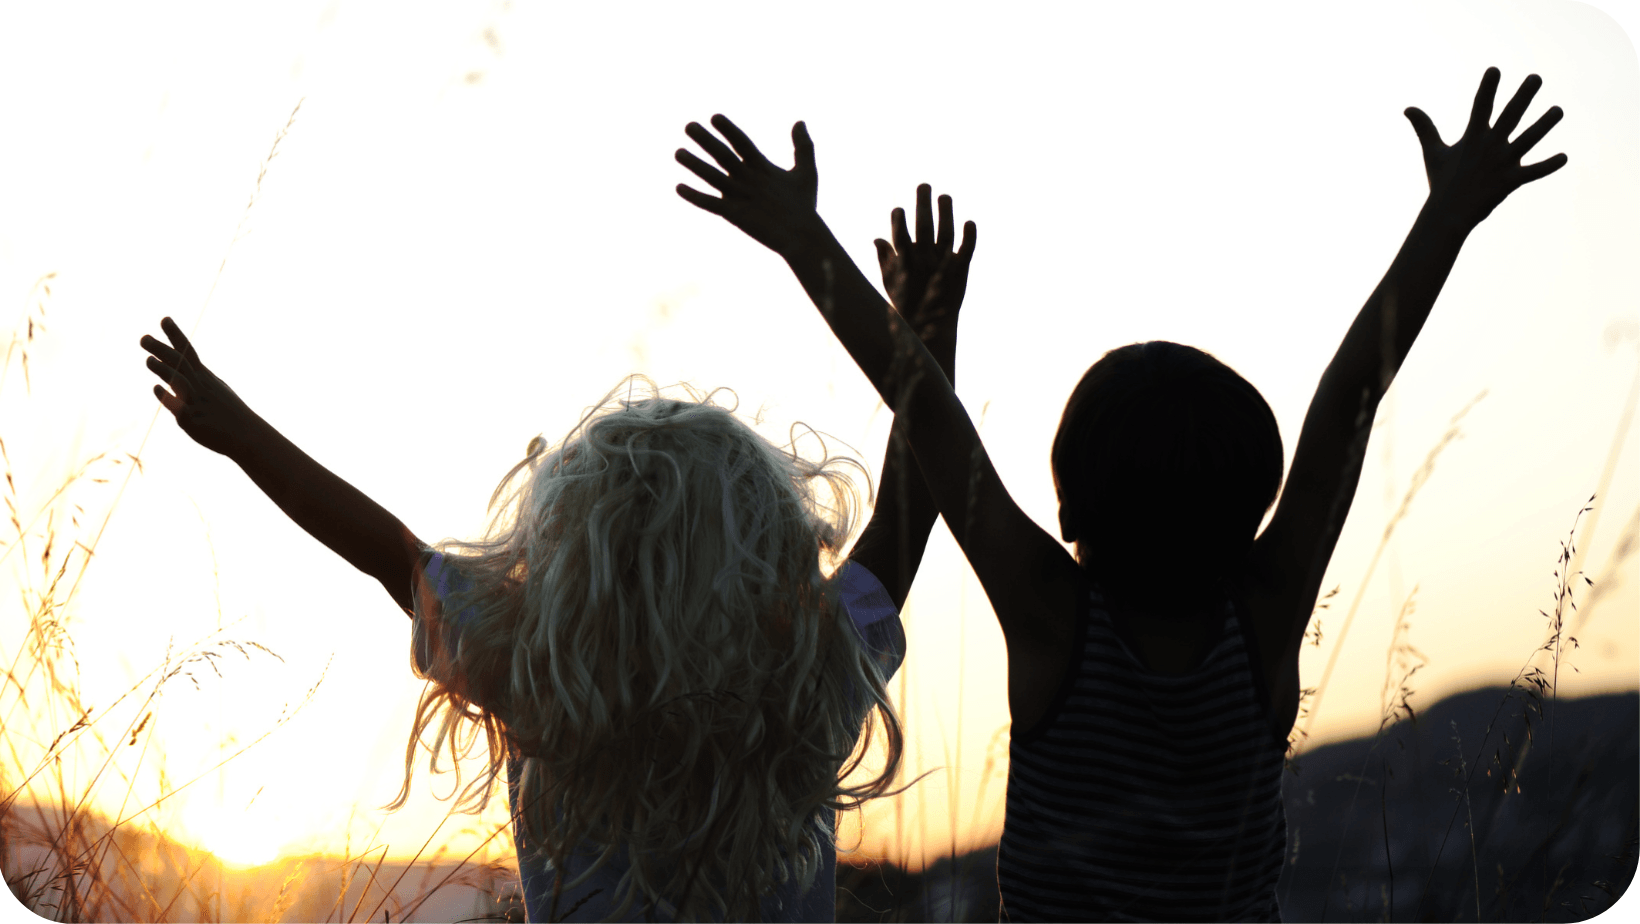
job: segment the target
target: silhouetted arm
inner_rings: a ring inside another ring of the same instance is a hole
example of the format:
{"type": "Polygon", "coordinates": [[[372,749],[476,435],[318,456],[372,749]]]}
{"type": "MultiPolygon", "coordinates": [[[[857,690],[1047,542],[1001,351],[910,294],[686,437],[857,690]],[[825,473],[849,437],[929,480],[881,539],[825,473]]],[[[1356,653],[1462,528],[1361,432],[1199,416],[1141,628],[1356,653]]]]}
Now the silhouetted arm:
{"type": "Polygon", "coordinates": [[[202,446],[231,458],[295,523],[361,571],[377,579],[401,608],[411,610],[411,583],[423,546],[396,517],[308,456],[254,412],[228,386],[201,363],[193,346],[169,317],[160,323],[172,346],[145,334],[140,343],[151,354],[146,365],[173,390],[156,384],[155,394],[184,432],[202,446]]]}
{"type": "MultiPolygon", "coordinates": [[[[908,231],[904,209],[895,208],[891,214],[892,241],[875,240],[885,287],[894,306],[936,360],[945,378],[953,384],[958,320],[975,240],[971,231],[960,251],[953,251],[952,201],[948,195],[939,197],[939,225],[937,238],[930,204],[931,188],[926,183],[917,188],[915,242],[908,231]]],[[[908,445],[901,416],[895,416],[871,518],[851,551],[850,559],[868,568],[878,579],[901,609],[921,562],[938,510],[908,445]]]]}
{"type": "Polygon", "coordinates": [[[1414,343],[1470,231],[1515,189],[1555,171],[1567,162],[1564,153],[1525,167],[1519,161],[1563,116],[1554,106],[1512,142],[1508,140],[1542,81],[1531,74],[1492,126],[1489,122],[1500,73],[1493,67],[1483,76],[1464,135],[1452,146],[1443,145],[1430,118],[1415,107],[1405,110],[1422,146],[1431,192],[1393,263],[1358,315],[1322,377],[1303,424],[1292,467],[1272,521],[1254,548],[1254,574],[1287,602],[1286,651],[1297,649],[1355,492],[1376,408],[1414,343]]]}
{"type": "Polygon", "coordinates": [[[919,338],[864,277],[815,211],[817,177],[812,144],[801,121],[792,129],[797,164],[789,172],[773,166],[729,119],[715,115],[712,125],[728,139],[728,146],[694,122],[685,130],[723,169],[715,169],[687,150],[678,150],[677,160],[722,194],[720,199],[680,185],[678,194],[697,207],[718,214],[784,258],[833,331],[902,424],[936,504],[988,594],[1010,647],[1010,700],[1014,701],[1015,659],[1021,649],[1052,652],[1067,642],[1073,622],[1076,564],[1062,546],[1021,511],[1002,484],[963,405],[919,338]]]}

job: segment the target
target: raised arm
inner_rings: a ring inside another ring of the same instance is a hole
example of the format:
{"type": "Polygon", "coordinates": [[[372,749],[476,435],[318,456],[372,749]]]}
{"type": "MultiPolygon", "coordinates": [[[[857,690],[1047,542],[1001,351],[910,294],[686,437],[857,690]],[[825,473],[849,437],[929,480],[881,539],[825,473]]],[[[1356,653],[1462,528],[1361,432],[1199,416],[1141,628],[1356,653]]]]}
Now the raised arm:
{"type": "Polygon", "coordinates": [[[377,579],[401,608],[411,610],[410,588],[422,545],[396,517],[308,456],[253,411],[225,383],[202,364],[192,344],[169,317],[160,322],[171,346],[145,334],[140,343],[151,354],[146,364],[171,390],[156,384],[154,393],[187,435],[202,446],[229,457],[298,525],[361,571],[377,579]]]}
{"type": "MultiPolygon", "coordinates": [[[[922,341],[948,381],[953,383],[958,320],[975,241],[971,222],[961,250],[953,251],[952,201],[948,195],[939,197],[939,229],[936,237],[931,206],[931,188],[926,183],[917,188],[915,242],[911,237],[903,208],[891,213],[891,242],[879,238],[876,243],[885,288],[893,305],[922,341]]],[[[895,415],[872,516],[849,556],[872,572],[885,587],[897,606],[902,609],[939,511],[910,450],[902,417],[895,415]]]]}
{"type": "Polygon", "coordinates": [[[1567,160],[1563,153],[1524,167],[1520,161],[1563,116],[1559,107],[1553,107],[1514,140],[1509,139],[1542,82],[1537,75],[1529,75],[1493,125],[1490,121],[1500,72],[1491,67],[1483,76],[1464,135],[1450,146],[1443,144],[1430,118],[1415,107],[1405,110],[1421,145],[1431,191],[1400,251],[1349,329],[1320,382],[1306,416],[1287,481],[1271,523],[1254,547],[1254,574],[1269,594],[1282,599],[1287,616],[1285,648],[1296,651],[1356,489],[1375,411],[1419,333],[1470,231],[1514,190],[1559,169],[1567,160]]]}
{"type": "MultiPolygon", "coordinates": [[[[728,145],[694,122],[685,131],[723,168],[718,170],[686,150],[678,150],[677,160],[722,194],[719,198],[680,185],[677,192],[688,202],[721,216],[784,258],[831,328],[903,426],[935,502],[987,592],[1009,645],[1011,698],[1018,707],[1015,685],[1021,660],[1064,652],[1074,628],[1075,563],[1061,545],[1020,511],[1000,481],[973,424],[938,365],[918,337],[864,277],[815,211],[817,176],[812,143],[801,121],[792,130],[797,165],[789,171],[776,168],[728,119],[718,115],[711,120],[728,145]]],[[[964,234],[970,242],[974,231],[971,222],[964,234]]]]}

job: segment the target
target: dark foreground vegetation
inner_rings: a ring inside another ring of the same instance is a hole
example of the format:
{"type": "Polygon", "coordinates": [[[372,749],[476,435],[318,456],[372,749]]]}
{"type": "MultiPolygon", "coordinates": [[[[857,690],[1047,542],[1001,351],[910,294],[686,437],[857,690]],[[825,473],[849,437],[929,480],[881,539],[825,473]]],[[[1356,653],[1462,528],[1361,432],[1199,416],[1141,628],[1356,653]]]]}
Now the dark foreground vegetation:
{"type": "MultiPolygon", "coordinates": [[[[1568,700],[1535,699],[1516,688],[1498,687],[1452,696],[1373,736],[1310,749],[1283,783],[1288,819],[1288,862],[1278,888],[1284,919],[1291,921],[1580,921],[1608,910],[1629,887],[1636,870],[1640,817],[1640,693],[1627,693],[1568,700]]],[[[919,875],[890,864],[839,865],[837,921],[996,921],[995,846],[934,863],[919,875]]]]}
{"type": "Polygon", "coordinates": [[[1280,886],[1283,914],[1288,920],[1578,921],[1609,909],[1634,879],[1640,820],[1640,694],[1630,693],[1558,701],[1535,699],[1496,687],[1450,697],[1386,731],[1375,747],[1370,737],[1313,749],[1285,785],[1289,825],[1289,863],[1280,886]]]}

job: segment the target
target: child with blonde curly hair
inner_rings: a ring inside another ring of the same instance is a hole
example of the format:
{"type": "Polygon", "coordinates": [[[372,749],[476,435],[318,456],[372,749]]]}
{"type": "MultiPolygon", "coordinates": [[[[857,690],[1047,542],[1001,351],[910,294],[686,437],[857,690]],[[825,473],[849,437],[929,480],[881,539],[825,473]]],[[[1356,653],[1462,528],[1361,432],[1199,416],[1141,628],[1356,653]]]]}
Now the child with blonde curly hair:
{"type": "MultiPolygon", "coordinates": [[[[159,399],[190,438],[232,459],[296,523],[382,586],[412,620],[413,669],[431,682],[418,707],[396,809],[406,801],[418,742],[433,728],[431,770],[444,753],[457,767],[458,809],[479,812],[505,774],[527,914],[533,920],[832,920],[835,912],[835,814],[886,793],[900,765],[903,734],[884,687],[904,656],[899,612],[937,513],[894,428],[871,520],[842,565],[832,570],[851,534],[856,502],[840,456],[814,462],[764,439],[708,393],[666,397],[646,379],[633,377],[605,397],[554,447],[536,439],[493,494],[491,528],[479,541],[425,544],[391,514],[307,456],[257,415],[207,368],[173,320],[161,322],[170,344],[142,337],[159,399]],[[842,782],[861,762],[879,719],[886,730],[887,758],[881,772],[855,785],[842,782]],[[484,769],[463,788],[458,763],[481,736],[489,748],[484,769]]],[[[880,250],[885,283],[937,356],[941,380],[953,373],[956,322],[971,253],[954,254],[928,233],[913,243],[895,212],[895,243],[880,250]]]]}

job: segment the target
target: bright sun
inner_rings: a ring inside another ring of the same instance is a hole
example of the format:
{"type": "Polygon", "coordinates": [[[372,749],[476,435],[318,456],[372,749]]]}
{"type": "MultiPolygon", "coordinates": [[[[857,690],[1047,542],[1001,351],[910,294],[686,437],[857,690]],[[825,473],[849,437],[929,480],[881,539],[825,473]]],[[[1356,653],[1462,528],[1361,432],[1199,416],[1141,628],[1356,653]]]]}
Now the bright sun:
{"type": "Polygon", "coordinates": [[[240,813],[208,814],[201,812],[200,816],[189,820],[188,829],[195,833],[196,848],[207,851],[229,866],[244,868],[258,866],[276,859],[281,844],[275,832],[250,822],[240,813]]]}

